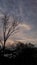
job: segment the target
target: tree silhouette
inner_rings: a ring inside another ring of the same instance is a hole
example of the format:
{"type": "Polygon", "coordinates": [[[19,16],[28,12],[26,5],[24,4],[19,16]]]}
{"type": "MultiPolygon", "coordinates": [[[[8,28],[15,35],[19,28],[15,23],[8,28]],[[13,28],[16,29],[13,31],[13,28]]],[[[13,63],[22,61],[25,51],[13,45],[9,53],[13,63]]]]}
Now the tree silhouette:
{"type": "Polygon", "coordinates": [[[25,46],[25,48],[34,48],[34,44],[30,43],[26,43],[25,46]]]}
{"type": "Polygon", "coordinates": [[[3,43],[2,41],[0,36],[0,40],[1,44],[3,44],[3,49],[5,49],[5,46],[6,42],[10,36],[10,35],[14,33],[17,29],[16,27],[18,26],[18,23],[15,19],[11,22],[9,22],[9,16],[8,15],[4,15],[4,17],[2,19],[3,31],[3,43]]]}

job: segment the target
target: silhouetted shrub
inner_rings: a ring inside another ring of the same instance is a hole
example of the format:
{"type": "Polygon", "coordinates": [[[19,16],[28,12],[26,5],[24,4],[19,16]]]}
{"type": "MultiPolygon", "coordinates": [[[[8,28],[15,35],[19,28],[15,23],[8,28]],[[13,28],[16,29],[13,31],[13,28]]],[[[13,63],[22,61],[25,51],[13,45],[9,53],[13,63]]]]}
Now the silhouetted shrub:
{"type": "Polygon", "coordinates": [[[6,55],[2,56],[0,52],[0,58],[1,62],[0,63],[3,62],[1,63],[5,65],[6,62],[6,65],[8,64],[11,65],[37,65],[37,49],[34,45],[30,43],[28,44],[24,44],[20,42],[19,41],[16,45],[16,47],[15,45],[13,49],[11,46],[11,49],[5,49],[5,54],[7,54],[7,57],[6,55]],[[3,60],[4,58],[4,62],[3,60]],[[11,50],[12,49],[14,50],[11,50]]]}

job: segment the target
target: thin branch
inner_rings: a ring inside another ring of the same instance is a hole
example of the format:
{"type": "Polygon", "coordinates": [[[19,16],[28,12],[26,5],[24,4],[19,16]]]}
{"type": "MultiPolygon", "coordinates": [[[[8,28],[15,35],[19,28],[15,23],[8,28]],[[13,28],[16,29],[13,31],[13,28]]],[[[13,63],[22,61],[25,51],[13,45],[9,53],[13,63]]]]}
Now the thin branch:
{"type": "Polygon", "coordinates": [[[18,26],[17,21],[14,20],[12,23],[11,27],[9,29],[7,34],[6,39],[7,40],[11,34],[15,32],[17,30],[15,28],[18,26]]]}
{"type": "Polygon", "coordinates": [[[15,33],[16,30],[18,30],[14,28],[10,33],[9,35],[8,33],[8,37],[7,35],[6,40],[10,37],[11,34],[15,33]]]}
{"type": "Polygon", "coordinates": [[[9,35],[12,29],[12,26],[11,26],[8,31],[7,36],[9,35]]]}

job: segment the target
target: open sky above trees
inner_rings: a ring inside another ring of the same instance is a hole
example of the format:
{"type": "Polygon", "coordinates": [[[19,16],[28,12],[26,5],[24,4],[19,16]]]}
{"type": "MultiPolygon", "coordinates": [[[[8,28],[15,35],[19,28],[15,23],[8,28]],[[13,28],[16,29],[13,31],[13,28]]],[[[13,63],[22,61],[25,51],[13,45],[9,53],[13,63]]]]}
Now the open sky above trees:
{"type": "MultiPolygon", "coordinates": [[[[11,35],[10,39],[7,41],[12,43],[13,40],[13,42],[16,41],[20,41],[25,43],[26,42],[31,42],[36,44],[37,42],[37,0],[0,0],[0,21],[1,22],[1,18],[3,15],[3,13],[8,14],[9,14],[10,18],[10,21],[12,21],[12,17],[14,16],[19,23],[20,21],[20,24],[18,26],[19,29],[13,36],[11,35]]],[[[2,27],[0,22],[0,24],[0,30],[1,30],[2,27]]],[[[0,32],[0,36],[1,35],[1,31],[0,32]]]]}

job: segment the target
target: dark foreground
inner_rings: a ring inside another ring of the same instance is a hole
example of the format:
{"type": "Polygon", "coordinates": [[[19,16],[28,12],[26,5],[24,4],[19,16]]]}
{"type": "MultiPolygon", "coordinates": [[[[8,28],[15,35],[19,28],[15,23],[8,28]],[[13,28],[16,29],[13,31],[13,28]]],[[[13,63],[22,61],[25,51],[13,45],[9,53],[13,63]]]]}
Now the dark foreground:
{"type": "Polygon", "coordinates": [[[0,65],[37,65],[37,48],[30,46],[31,47],[26,46],[23,44],[19,45],[17,45],[15,49],[13,51],[8,49],[5,49],[5,53],[3,57],[3,54],[0,50],[0,65]],[[9,56],[9,54],[10,54],[10,55],[9,56]]]}

